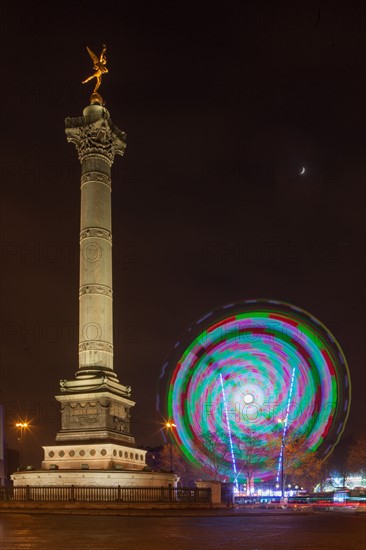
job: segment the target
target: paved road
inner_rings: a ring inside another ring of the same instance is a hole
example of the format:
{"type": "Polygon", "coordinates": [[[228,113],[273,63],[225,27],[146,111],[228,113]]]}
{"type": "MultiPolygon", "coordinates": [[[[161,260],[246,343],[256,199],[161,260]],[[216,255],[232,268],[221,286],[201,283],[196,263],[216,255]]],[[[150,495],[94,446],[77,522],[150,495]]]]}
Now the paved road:
{"type": "Polygon", "coordinates": [[[214,550],[218,549],[241,550],[365,550],[366,545],[365,526],[365,516],[349,513],[325,513],[306,515],[275,515],[228,517],[140,517],[27,514],[13,514],[8,513],[0,515],[0,550],[162,550],[166,549],[179,550],[214,550]]]}

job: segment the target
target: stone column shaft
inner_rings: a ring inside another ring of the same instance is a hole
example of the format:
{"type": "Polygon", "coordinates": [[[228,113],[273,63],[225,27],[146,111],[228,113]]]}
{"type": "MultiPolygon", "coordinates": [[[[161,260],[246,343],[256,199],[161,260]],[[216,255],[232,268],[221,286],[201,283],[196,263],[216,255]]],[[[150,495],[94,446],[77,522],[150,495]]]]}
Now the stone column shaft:
{"type": "Polygon", "coordinates": [[[68,140],[76,144],[82,169],[81,182],[80,264],[80,284],[79,295],[80,299],[79,318],[79,369],[76,375],[79,378],[87,378],[102,372],[110,378],[116,377],[113,371],[113,321],[112,298],[112,236],[111,213],[111,167],[115,154],[123,154],[125,147],[125,135],[112,124],[107,109],[99,105],[92,105],[84,109],[84,116],[76,119],[66,119],[66,130],[68,140]]]}
{"type": "Polygon", "coordinates": [[[81,194],[80,258],[80,286],[79,295],[80,299],[79,320],[79,369],[89,369],[89,367],[113,370],[113,328],[112,305],[112,251],[110,166],[100,158],[97,166],[90,166],[92,159],[84,159],[82,163],[81,194]]]}

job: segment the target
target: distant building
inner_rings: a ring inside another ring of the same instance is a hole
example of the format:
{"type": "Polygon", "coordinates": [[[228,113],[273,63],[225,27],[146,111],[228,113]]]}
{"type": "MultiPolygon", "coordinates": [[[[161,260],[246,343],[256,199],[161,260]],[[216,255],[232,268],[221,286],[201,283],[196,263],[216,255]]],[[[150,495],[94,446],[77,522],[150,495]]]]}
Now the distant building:
{"type": "Polygon", "coordinates": [[[19,450],[13,449],[7,447],[5,441],[4,418],[4,408],[0,403],[0,487],[6,486],[10,483],[10,475],[16,471],[19,467],[20,459],[20,454],[19,450]]]}
{"type": "MultiPolygon", "coordinates": [[[[345,479],[340,475],[339,476],[335,475],[327,479],[325,483],[322,484],[322,491],[333,491],[336,489],[343,488],[352,490],[358,488],[366,488],[366,476],[364,472],[360,472],[358,476],[357,474],[347,476],[345,479]]],[[[315,488],[315,492],[320,492],[320,484],[315,488]]]]}
{"type": "Polygon", "coordinates": [[[11,483],[10,476],[19,469],[20,459],[20,454],[19,450],[8,448],[5,444],[5,484],[7,485],[11,483]]]}
{"type": "Polygon", "coordinates": [[[3,407],[0,403],[0,486],[4,486],[5,484],[5,447],[4,424],[3,411],[3,407]]]}

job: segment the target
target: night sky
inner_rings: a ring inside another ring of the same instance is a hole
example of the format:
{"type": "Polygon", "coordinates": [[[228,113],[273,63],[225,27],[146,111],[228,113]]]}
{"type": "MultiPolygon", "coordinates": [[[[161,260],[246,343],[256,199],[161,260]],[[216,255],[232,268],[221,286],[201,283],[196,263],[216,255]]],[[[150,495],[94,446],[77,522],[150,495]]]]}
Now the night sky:
{"type": "Polygon", "coordinates": [[[85,45],[98,53],[105,42],[109,72],[100,89],[114,123],[127,134],[126,156],[116,158],[112,173],[115,368],[121,383],[131,385],[134,401],[132,430],[138,444],[153,445],[161,442],[154,410],[158,373],[171,348],[190,324],[207,312],[226,303],[247,298],[272,298],[292,303],[312,313],[334,333],[348,360],[353,388],[353,401],[345,435],[355,435],[364,428],[365,408],[364,182],[364,10],[362,1],[225,2],[192,4],[173,2],[75,3],[75,9],[58,4],[10,3],[1,10],[2,61],[1,160],[1,398],[5,408],[6,437],[10,447],[18,447],[13,422],[26,416],[34,425],[24,444],[27,463],[39,464],[42,458],[41,444],[51,444],[59,427],[59,413],[53,396],[59,392],[59,379],[73,379],[78,366],[78,328],[80,167],[74,146],[66,142],[64,117],[81,115],[94,85],[80,85],[93,69],[85,45]]]}

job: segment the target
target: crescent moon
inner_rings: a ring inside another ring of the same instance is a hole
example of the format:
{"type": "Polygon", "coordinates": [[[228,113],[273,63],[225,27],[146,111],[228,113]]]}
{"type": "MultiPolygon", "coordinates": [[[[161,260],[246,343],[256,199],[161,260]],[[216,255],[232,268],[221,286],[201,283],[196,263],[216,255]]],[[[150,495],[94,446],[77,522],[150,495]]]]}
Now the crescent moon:
{"type": "Polygon", "coordinates": [[[306,170],[305,167],[302,167],[301,172],[300,170],[300,175],[303,175],[304,174],[306,170]]]}

